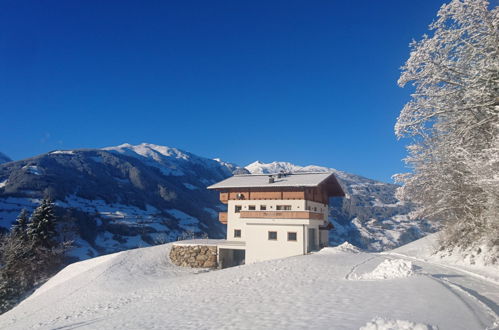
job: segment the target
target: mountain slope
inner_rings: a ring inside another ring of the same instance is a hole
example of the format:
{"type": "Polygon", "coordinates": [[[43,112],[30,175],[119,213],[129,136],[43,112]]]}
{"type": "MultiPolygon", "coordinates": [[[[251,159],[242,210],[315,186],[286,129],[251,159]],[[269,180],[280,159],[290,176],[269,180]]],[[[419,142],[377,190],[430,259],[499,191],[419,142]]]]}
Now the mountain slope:
{"type": "Polygon", "coordinates": [[[86,328],[113,329],[143,329],[147,328],[212,329],[228,328],[241,329],[360,329],[441,329],[496,329],[499,319],[494,309],[499,303],[499,284],[476,277],[471,273],[421,261],[411,261],[403,256],[359,252],[347,247],[327,248],[317,253],[214,271],[178,267],[171,264],[167,258],[170,244],[126,251],[73,264],[65,268],[14,309],[0,316],[0,328],[17,329],[41,328],[46,329],[86,328]]]}
{"type": "Polygon", "coordinates": [[[334,230],[330,231],[330,243],[336,245],[347,241],[361,248],[373,251],[379,251],[396,247],[407,243],[435,231],[436,227],[426,221],[411,219],[410,215],[413,205],[398,200],[395,196],[397,185],[381,182],[334,169],[314,165],[300,166],[286,162],[279,162],[265,163],[257,161],[245,167],[250,173],[267,173],[311,171],[316,172],[325,172],[332,171],[340,181],[346,194],[345,198],[333,198],[330,202],[331,207],[330,220],[335,226],[334,230]]]}
{"type": "Polygon", "coordinates": [[[136,146],[124,145],[106,149],[57,151],[20,161],[0,165],[0,181],[3,185],[0,189],[0,225],[7,229],[23,207],[33,209],[40,198],[48,195],[55,201],[60,213],[66,220],[65,226],[75,233],[73,237],[81,248],[73,253],[82,258],[140,246],[145,246],[174,240],[188,232],[199,235],[206,234],[212,237],[224,237],[225,229],[218,221],[218,211],[223,205],[219,202],[217,194],[207,190],[206,186],[219,181],[231,175],[234,165],[200,157],[177,149],[146,144],[136,146]]]}
{"type": "Polygon", "coordinates": [[[213,238],[225,237],[225,226],[218,222],[218,212],[227,208],[218,201],[217,193],[204,188],[229,176],[236,172],[268,173],[284,171],[334,171],[346,192],[346,198],[331,199],[331,220],[337,228],[330,232],[330,242],[335,245],[348,241],[364,249],[376,251],[398,246],[434,230],[424,222],[411,220],[408,214],[413,206],[399,202],[394,196],[397,186],[372,180],[344,172],[318,166],[298,166],[290,163],[276,162],[268,164],[256,162],[244,168],[216,159],[208,159],[174,148],[144,143],[136,146],[128,144],[101,149],[59,150],[24,160],[0,164],[0,226],[6,231],[23,207],[32,210],[43,196],[49,196],[55,200],[59,214],[64,219],[61,228],[78,248],[72,251],[73,255],[81,259],[137,247],[173,241],[180,237],[208,235],[213,238]]]}
{"type": "Polygon", "coordinates": [[[0,152],[0,164],[8,162],[11,162],[12,161],[9,157],[4,154],[0,152]]]}

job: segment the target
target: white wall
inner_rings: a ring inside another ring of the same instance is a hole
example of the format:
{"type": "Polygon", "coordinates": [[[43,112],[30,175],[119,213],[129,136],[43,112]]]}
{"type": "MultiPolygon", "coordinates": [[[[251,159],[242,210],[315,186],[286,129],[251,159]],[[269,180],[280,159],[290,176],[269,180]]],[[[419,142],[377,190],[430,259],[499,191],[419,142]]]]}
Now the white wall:
{"type": "Polygon", "coordinates": [[[246,251],[246,264],[261,261],[298,255],[306,254],[306,236],[304,239],[304,226],[306,231],[307,230],[305,225],[297,225],[293,226],[289,225],[248,225],[246,229],[247,230],[246,251]],[[297,241],[287,241],[287,232],[297,232],[297,241]],[[268,240],[268,231],[277,231],[277,240],[268,240]]]}
{"type": "Polygon", "coordinates": [[[266,205],[266,211],[276,211],[276,205],[291,205],[291,211],[307,211],[307,205],[311,211],[317,210],[316,212],[322,212],[327,220],[328,212],[328,206],[320,203],[313,202],[302,200],[228,200],[228,209],[227,240],[244,241],[246,240],[246,223],[245,219],[240,219],[239,213],[235,213],[235,206],[238,205],[242,206],[242,211],[249,211],[248,206],[251,205],[256,205],[256,211],[260,211],[260,205],[266,205]],[[234,229],[241,229],[241,238],[234,238],[234,229]]]}
{"type": "Polygon", "coordinates": [[[228,209],[227,240],[232,241],[244,241],[246,244],[246,258],[245,262],[248,263],[292,256],[300,255],[308,253],[308,228],[315,228],[315,244],[319,248],[320,240],[320,236],[319,226],[325,223],[321,220],[301,219],[241,219],[240,214],[235,212],[235,206],[239,204],[242,208],[241,211],[249,211],[248,206],[255,205],[255,211],[260,211],[260,205],[266,205],[266,211],[277,211],[276,205],[291,205],[291,211],[303,211],[322,212],[327,220],[328,210],[328,206],[320,203],[301,200],[228,200],[228,209]],[[287,232],[297,232],[297,241],[288,241],[287,232]],[[277,240],[268,240],[268,231],[277,231],[277,240]],[[234,229],[241,229],[241,238],[234,237],[234,229]]]}

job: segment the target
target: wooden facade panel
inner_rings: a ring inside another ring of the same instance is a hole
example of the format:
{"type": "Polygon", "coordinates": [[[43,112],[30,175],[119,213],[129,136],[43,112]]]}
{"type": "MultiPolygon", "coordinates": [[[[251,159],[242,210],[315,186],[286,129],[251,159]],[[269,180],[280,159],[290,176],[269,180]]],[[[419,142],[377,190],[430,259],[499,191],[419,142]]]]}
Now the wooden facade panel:
{"type": "Polygon", "coordinates": [[[327,192],[321,188],[293,188],[285,187],[279,188],[277,187],[272,190],[261,188],[251,188],[251,190],[245,190],[233,189],[220,192],[220,199],[223,203],[227,203],[230,200],[281,200],[292,199],[307,200],[321,203],[328,204],[327,192]]]}
{"type": "Polygon", "coordinates": [[[225,204],[227,204],[229,199],[229,193],[227,192],[221,192],[220,195],[220,201],[225,204]]]}
{"type": "Polygon", "coordinates": [[[229,199],[232,200],[238,200],[242,199],[247,200],[245,199],[250,199],[250,193],[247,191],[230,191],[229,194],[229,199]]]}
{"type": "Polygon", "coordinates": [[[227,212],[219,212],[219,221],[223,224],[227,224],[228,220],[228,216],[227,212]]]}
{"type": "Polygon", "coordinates": [[[282,199],[298,199],[302,200],[305,199],[305,192],[303,191],[283,191],[282,194],[282,199]]]}
{"type": "Polygon", "coordinates": [[[282,199],[282,192],[278,191],[252,191],[251,194],[251,199],[282,199]]]}

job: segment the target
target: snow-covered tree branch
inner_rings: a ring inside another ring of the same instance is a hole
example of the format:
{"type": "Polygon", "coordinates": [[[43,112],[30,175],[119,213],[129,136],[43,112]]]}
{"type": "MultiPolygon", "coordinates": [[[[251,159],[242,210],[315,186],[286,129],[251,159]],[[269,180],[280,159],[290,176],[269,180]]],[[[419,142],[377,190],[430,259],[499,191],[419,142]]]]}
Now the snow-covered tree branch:
{"type": "Polygon", "coordinates": [[[396,175],[395,179],[403,185],[399,193],[400,197],[411,199],[419,205],[417,216],[446,223],[446,238],[443,243],[446,248],[460,247],[464,248],[483,243],[499,246],[499,190],[499,92],[499,7],[492,8],[486,0],[454,0],[441,7],[434,22],[430,26],[431,35],[426,35],[419,41],[411,43],[411,55],[404,66],[398,83],[402,88],[410,82],[415,89],[410,101],[403,108],[395,126],[395,133],[398,138],[410,138],[412,142],[407,148],[408,154],[404,161],[413,170],[409,173],[396,175]]]}

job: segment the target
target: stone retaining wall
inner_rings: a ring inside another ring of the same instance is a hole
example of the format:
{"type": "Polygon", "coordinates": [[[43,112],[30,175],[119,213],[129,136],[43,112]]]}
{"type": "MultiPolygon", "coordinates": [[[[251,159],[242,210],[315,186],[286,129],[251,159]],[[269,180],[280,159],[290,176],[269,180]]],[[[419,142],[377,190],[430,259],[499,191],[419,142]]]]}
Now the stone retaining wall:
{"type": "Polygon", "coordinates": [[[217,268],[217,246],[189,245],[173,245],[170,252],[170,259],[175,265],[180,266],[195,268],[217,268]]]}

